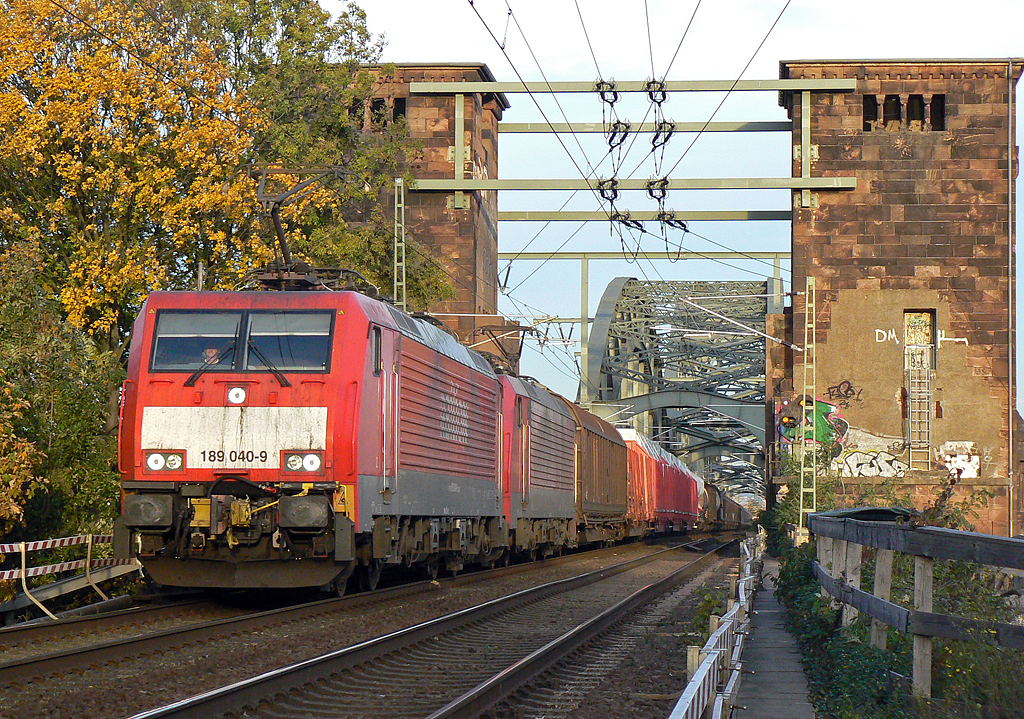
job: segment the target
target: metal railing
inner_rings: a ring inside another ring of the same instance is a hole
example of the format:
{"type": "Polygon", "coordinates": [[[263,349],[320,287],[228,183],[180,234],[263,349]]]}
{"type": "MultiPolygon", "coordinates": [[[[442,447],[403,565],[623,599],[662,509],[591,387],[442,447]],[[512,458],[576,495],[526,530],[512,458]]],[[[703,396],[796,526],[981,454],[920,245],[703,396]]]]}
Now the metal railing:
{"type": "Polygon", "coordinates": [[[738,578],[735,582],[734,599],[729,599],[730,609],[721,617],[711,616],[711,635],[703,647],[689,646],[687,668],[690,679],[683,693],[671,712],[669,719],[697,719],[709,715],[714,719],[730,716],[733,707],[737,707],[742,673],[741,659],[748,630],[754,595],[760,584],[764,535],[760,533],[745,540],[741,545],[742,554],[738,578]]]}
{"type": "MultiPolygon", "coordinates": [[[[92,587],[104,600],[109,599],[96,583],[140,569],[141,565],[134,559],[93,558],[93,546],[112,543],[114,535],[94,535],[90,534],[69,537],[28,542],[0,544],[0,554],[6,555],[16,553],[20,555],[20,569],[0,570],[0,581],[20,580],[24,597],[52,619],[57,617],[40,601],[76,591],[88,586],[92,587]],[[29,552],[86,545],[86,558],[32,567],[27,566],[27,556],[29,552]],[[85,570],[78,580],[52,584],[37,590],[35,594],[29,589],[28,579],[53,574],[60,574],[76,570],[85,570]]],[[[20,602],[15,599],[0,606],[0,612],[28,606],[28,602],[20,602]]]]}
{"type": "Polygon", "coordinates": [[[932,637],[979,641],[1014,648],[1024,648],[1024,626],[933,613],[934,560],[954,560],[1011,569],[1024,569],[1024,540],[934,527],[918,527],[887,521],[870,521],[817,514],[809,516],[809,528],[816,541],[818,559],[813,564],[813,570],[824,591],[843,604],[843,624],[850,624],[860,611],[872,618],[871,644],[884,650],[888,626],[913,635],[913,666],[912,691],[915,696],[926,698],[931,696],[932,637]],[[914,606],[911,610],[891,602],[893,554],[897,552],[915,557],[914,606]],[[859,589],[863,546],[877,547],[874,586],[872,594],[859,589]]]}

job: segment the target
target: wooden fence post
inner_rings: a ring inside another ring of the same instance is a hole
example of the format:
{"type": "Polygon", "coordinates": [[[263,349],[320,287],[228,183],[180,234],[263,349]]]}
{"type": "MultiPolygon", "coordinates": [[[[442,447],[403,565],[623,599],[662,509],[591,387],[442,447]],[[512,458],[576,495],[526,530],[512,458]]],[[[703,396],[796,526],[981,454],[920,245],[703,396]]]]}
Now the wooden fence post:
{"type": "MultiPolygon", "coordinates": [[[[878,549],[876,553],[874,588],[873,595],[886,601],[890,600],[892,579],[893,550],[878,549]]],[[[888,628],[886,624],[877,619],[872,619],[871,640],[872,646],[882,650],[886,648],[888,628]]]]}
{"type": "MultiPolygon", "coordinates": [[[[845,554],[845,565],[846,583],[859,590],[861,586],[861,567],[863,546],[853,542],[847,542],[847,550],[845,554]]],[[[858,617],[858,611],[851,606],[844,605],[842,610],[843,612],[843,626],[848,626],[858,617]]]]}
{"type": "MultiPolygon", "coordinates": [[[[832,544],[831,561],[832,566],[830,573],[832,577],[836,578],[841,582],[846,582],[846,573],[848,542],[846,540],[834,539],[832,544]]],[[[838,606],[845,613],[845,608],[840,599],[832,598],[832,607],[838,606]]]]}
{"type": "MultiPolygon", "coordinates": [[[[818,562],[822,569],[831,576],[835,576],[832,565],[832,557],[834,540],[830,537],[817,535],[816,540],[818,562]]],[[[822,588],[820,593],[822,598],[827,600],[831,597],[826,590],[822,588]]]]}
{"type": "Polygon", "coordinates": [[[700,647],[691,645],[687,647],[687,671],[688,681],[693,679],[696,673],[700,663],[700,647]]]}
{"type": "MultiPolygon", "coordinates": [[[[931,679],[932,637],[914,634],[913,639],[913,667],[912,690],[915,697],[931,698],[931,679]]],[[[915,574],[914,605],[916,610],[924,612],[933,612],[933,592],[934,560],[928,557],[915,557],[915,574]]]]}

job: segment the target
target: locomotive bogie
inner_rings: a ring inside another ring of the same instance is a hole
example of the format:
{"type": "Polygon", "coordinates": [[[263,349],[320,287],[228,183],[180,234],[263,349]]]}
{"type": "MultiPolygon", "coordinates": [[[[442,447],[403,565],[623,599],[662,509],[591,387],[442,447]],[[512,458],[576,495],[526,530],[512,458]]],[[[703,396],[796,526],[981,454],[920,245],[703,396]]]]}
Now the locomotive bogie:
{"type": "Polygon", "coordinates": [[[464,563],[493,564],[509,544],[509,530],[503,518],[456,517],[408,517],[380,516],[375,519],[371,540],[363,545],[358,555],[361,562],[378,561],[410,567],[440,560],[450,569],[461,569],[464,563]]]}

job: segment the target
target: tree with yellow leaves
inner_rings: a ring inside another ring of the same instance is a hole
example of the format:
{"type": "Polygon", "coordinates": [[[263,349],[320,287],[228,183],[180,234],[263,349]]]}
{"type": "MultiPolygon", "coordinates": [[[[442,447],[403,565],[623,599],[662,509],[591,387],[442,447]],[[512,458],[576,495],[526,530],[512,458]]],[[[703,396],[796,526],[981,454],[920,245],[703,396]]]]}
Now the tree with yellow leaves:
{"type": "MultiPolygon", "coordinates": [[[[363,133],[361,107],[371,93],[374,77],[361,64],[378,59],[382,42],[367,31],[363,13],[351,3],[335,22],[314,0],[128,2],[124,0],[0,0],[0,44],[5,50],[0,79],[0,250],[28,240],[42,248],[40,263],[58,291],[70,321],[88,331],[102,351],[122,351],[136,309],[151,289],[194,289],[200,267],[205,269],[207,289],[234,287],[243,273],[273,257],[272,234],[263,229],[247,164],[263,162],[346,165],[359,180],[323,189],[289,211],[289,230],[299,250],[315,261],[353,266],[381,285],[389,281],[391,259],[385,217],[374,207],[355,228],[342,221],[348,212],[377,204],[380,187],[390,186],[409,147],[401,124],[363,133]]],[[[445,291],[437,268],[426,264],[414,269],[412,294],[422,302],[445,291]]]]}
{"type": "Polygon", "coordinates": [[[87,0],[4,0],[0,14],[0,45],[7,48],[0,86],[0,198],[0,242],[5,248],[24,239],[38,244],[44,255],[38,259],[56,285],[70,321],[88,330],[102,350],[119,350],[135,310],[150,289],[179,287],[195,270],[197,253],[210,257],[229,275],[268,255],[268,248],[250,229],[254,220],[251,179],[238,173],[265,121],[248,98],[228,90],[229,73],[208,45],[162,36],[140,6],[87,0]]]}

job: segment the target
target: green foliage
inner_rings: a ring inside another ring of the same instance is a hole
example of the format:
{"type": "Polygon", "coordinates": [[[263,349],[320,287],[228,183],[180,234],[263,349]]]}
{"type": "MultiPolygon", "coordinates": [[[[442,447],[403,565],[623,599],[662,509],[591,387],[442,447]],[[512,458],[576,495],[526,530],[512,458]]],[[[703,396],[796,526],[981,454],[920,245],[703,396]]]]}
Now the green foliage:
{"type": "Polygon", "coordinates": [[[694,611],[693,628],[694,633],[700,635],[700,645],[705,644],[710,636],[710,617],[716,614],[720,616],[724,614],[728,592],[727,588],[710,586],[705,581],[697,591],[698,603],[694,611]]]}
{"type": "MultiPolygon", "coordinates": [[[[797,637],[805,657],[805,667],[817,716],[826,719],[856,717],[883,719],[958,717],[976,719],[1020,717],[1024,712],[1024,689],[1014,670],[1024,659],[1024,652],[1005,649],[982,641],[933,640],[933,698],[930,702],[914,702],[886,679],[890,671],[909,678],[912,664],[912,636],[893,630],[888,631],[886,652],[870,647],[870,619],[862,615],[847,628],[841,628],[841,613],[832,601],[823,599],[811,569],[816,550],[813,543],[797,547],[779,536],[775,537],[781,563],[776,592],[786,608],[788,627],[797,637]]],[[[1013,622],[1016,612],[993,590],[997,575],[982,566],[961,562],[936,562],[934,566],[934,612],[943,614],[1002,622],[1013,622]]],[[[919,518],[934,526],[962,526],[978,499],[973,497],[955,503],[948,488],[940,488],[935,504],[922,512],[919,518]]],[[[891,601],[906,607],[913,607],[914,558],[898,554],[894,556],[891,601]]],[[[899,504],[892,485],[880,485],[868,500],[880,504],[899,504]]],[[[780,535],[787,509],[777,507],[766,515],[766,527],[780,535]]],[[[870,549],[862,566],[862,587],[872,587],[876,565],[870,549]]]]}
{"type": "MultiPolygon", "coordinates": [[[[393,280],[393,217],[387,203],[396,176],[406,176],[404,168],[421,147],[410,139],[405,119],[392,117],[388,97],[379,97],[394,74],[394,67],[379,62],[385,39],[370,32],[364,11],[354,2],[347,2],[334,20],[315,0],[175,0],[163,6],[162,24],[209,43],[218,59],[230,68],[233,90],[250,98],[265,121],[256,132],[249,161],[286,167],[342,166],[347,170],[344,178],[331,180],[281,212],[293,255],[320,266],[340,266],[358,271],[388,294],[393,280]]],[[[407,260],[407,296],[413,308],[422,309],[435,300],[455,297],[442,267],[411,239],[413,250],[407,260]]],[[[280,176],[267,185],[274,193],[286,190],[298,180],[294,176],[280,176]]],[[[266,224],[262,230],[270,242],[274,232],[266,224]]]]}
{"type": "Polygon", "coordinates": [[[20,510],[0,514],[0,541],[36,539],[86,531],[108,531],[119,507],[114,437],[104,425],[111,391],[121,380],[121,371],[111,355],[98,353],[89,338],[64,319],[61,305],[54,292],[47,289],[35,264],[38,249],[31,245],[17,245],[0,256],[0,384],[4,389],[4,403],[0,415],[0,463],[4,468],[3,483],[21,482],[20,510]],[[20,474],[8,475],[7,465],[20,462],[20,474]]]}
{"type": "MultiPolygon", "coordinates": [[[[234,289],[247,272],[274,256],[274,232],[265,225],[248,169],[252,164],[344,166],[346,181],[335,180],[286,207],[282,213],[297,258],[355,269],[383,288],[392,284],[391,222],[379,205],[416,150],[405,123],[373,113],[374,99],[386,86],[389,67],[364,65],[378,61],[384,39],[369,32],[364,13],[350,1],[335,21],[315,0],[183,0],[142,4],[72,0],[66,6],[40,0],[0,4],[0,44],[7,50],[0,88],[0,251],[29,240],[39,247],[38,263],[67,317],[90,334],[100,351],[121,354],[140,304],[153,289],[192,289],[202,266],[206,288],[234,289]]],[[[439,265],[429,261],[408,263],[410,296],[417,306],[454,295],[439,265]]],[[[280,175],[272,193],[293,186],[295,177],[280,175]]]]}

